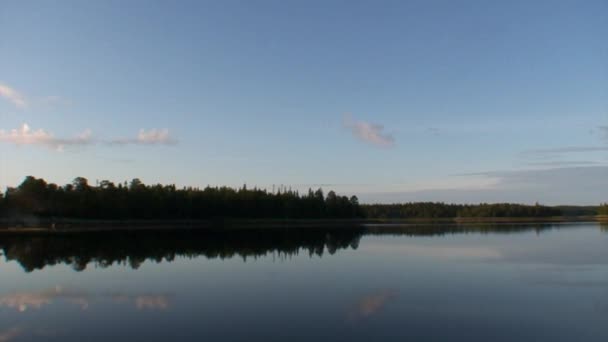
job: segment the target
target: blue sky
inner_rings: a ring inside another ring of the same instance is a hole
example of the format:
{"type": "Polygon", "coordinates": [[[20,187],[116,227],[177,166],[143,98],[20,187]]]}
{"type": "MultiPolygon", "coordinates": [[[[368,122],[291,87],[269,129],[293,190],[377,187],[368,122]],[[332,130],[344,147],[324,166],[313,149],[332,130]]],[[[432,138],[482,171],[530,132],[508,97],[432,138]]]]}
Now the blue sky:
{"type": "Polygon", "coordinates": [[[358,195],[365,202],[428,200],[456,202],[503,201],[557,203],[595,203],[608,200],[608,101],[608,2],[604,1],[170,1],[7,1],[0,4],[0,186],[14,185],[30,174],[63,184],[79,175],[94,180],[124,181],[138,176],[146,183],[175,183],[179,185],[257,185],[268,188],[279,183],[301,189],[320,186],[358,195]]]}

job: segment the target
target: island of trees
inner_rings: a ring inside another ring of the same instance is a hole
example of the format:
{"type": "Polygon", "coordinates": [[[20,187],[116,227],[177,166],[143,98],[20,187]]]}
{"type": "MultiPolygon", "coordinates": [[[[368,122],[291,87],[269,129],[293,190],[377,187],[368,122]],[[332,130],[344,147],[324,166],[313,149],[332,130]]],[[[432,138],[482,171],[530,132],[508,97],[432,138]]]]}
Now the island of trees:
{"type": "Polygon", "coordinates": [[[188,220],[224,218],[249,219],[380,219],[495,217],[548,217],[566,215],[608,215],[608,204],[592,207],[557,207],[504,203],[467,205],[430,202],[420,202],[396,204],[374,204],[362,205],[356,196],[341,196],[332,191],[325,193],[322,189],[310,190],[302,194],[297,191],[281,188],[275,192],[244,186],[237,188],[208,186],[204,188],[186,187],[178,188],[174,185],[146,185],[138,179],[116,184],[106,179],[91,186],[86,178],[76,177],[72,183],[62,186],[28,175],[18,187],[9,187],[0,197],[0,218],[5,220],[32,217],[44,219],[150,220],[188,220]]]}

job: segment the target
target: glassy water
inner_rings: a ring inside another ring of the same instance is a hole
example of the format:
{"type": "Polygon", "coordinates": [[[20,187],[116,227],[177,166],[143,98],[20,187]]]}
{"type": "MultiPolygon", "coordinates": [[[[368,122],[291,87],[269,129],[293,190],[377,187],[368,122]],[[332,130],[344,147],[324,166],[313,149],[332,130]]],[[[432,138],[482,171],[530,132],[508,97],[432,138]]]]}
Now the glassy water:
{"type": "Polygon", "coordinates": [[[465,227],[419,226],[405,227],[381,226],[344,230],[286,230],[232,233],[143,233],[42,237],[0,236],[0,341],[44,341],[219,340],[269,340],[434,341],[459,340],[482,341],[608,341],[608,227],[592,224],[469,226],[465,227]]]}

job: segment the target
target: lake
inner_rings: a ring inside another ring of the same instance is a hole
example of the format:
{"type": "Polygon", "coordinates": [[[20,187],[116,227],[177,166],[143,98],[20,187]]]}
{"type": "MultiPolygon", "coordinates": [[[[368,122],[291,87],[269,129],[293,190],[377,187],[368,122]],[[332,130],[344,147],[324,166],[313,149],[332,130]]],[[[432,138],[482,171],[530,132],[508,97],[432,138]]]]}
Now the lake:
{"type": "Polygon", "coordinates": [[[456,340],[479,341],[608,341],[608,226],[596,223],[438,226],[428,225],[406,226],[379,225],[348,229],[286,229],[221,233],[159,233],[136,232],[55,236],[0,236],[0,342],[40,340],[50,341],[215,340],[262,340],[439,341],[456,340]]]}

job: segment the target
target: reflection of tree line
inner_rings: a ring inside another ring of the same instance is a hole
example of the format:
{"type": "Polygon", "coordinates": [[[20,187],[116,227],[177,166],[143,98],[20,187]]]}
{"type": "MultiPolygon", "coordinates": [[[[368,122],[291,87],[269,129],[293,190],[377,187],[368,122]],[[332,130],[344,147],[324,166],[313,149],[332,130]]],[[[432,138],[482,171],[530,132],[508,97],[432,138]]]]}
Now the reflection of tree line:
{"type": "MultiPolygon", "coordinates": [[[[368,225],[366,228],[366,234],[375,235],[395,235],[418,236],[437,236],[453,234],[473,233],[490,234],[509,234],[527,232],[534,232],[538,233],[562,227],[558,224],[545,223],[531,224],[484,224],[450,225],[418,225],[414,224],[410,225],[368,225]]],[[[570,224],[568,227],[573,228],[570,224]]]]}
{"type": "MultiPolygon", "coordinates": [[[[124,264],[136,269],[146,260],[159,262],[173,260],[177,257],[194,258],[200,257],[225,259],[239,257],[243,259],[274,255],[281,259],[304,252],[310,255],[323,256],[325,252],[333,254],[339,250],[348,248],[357,249],[362,235],[425,236],[439,236],[449,234],[476,233],[502,233],[540,232],[560,228],[559,224],[514,225],[508,224],[480,224],[478,225],[421,225],[393,226],[371,225],[364,228],[360,227],[325,229],[319,228],[291,229],[268,229],[225,232],[217,231],[213,232],[185,231],[92,233],[60,235],[4,236],[0,238],[0,249],[8,261],[15,260],[28,272],[59,264],[71,265],[76,271],[81,271],[91,264],[102,268],[117,264],[124,264]]],[[[608,223],[600,225],[601,231],[608,232],[608,223]]]]}
{"type": "Polygon", "coordinates": [[[146,260],[159,262],[163,261],[171,261],[178,257],[194,258],[202,256],[211,259],[240,257],[244,259],[264,256],[276,253],[280,258],[296,255],[301,252],[321,256],[326,252],[333,254],[340,249],[357,248],[362,231],[356,227],[352,229],[312,230],[268,230],[229,232],[231,233],[182,231],[176,232],[141,232],[95,233],[58,236],[7,236],[0,238],[0,248],[8,261],[15,260],[28,272],[58,264],[68,264],[78,271],[82,271],[90,264],[103,268],[116,264],[124,264],[136,269],[146,260]]]}

